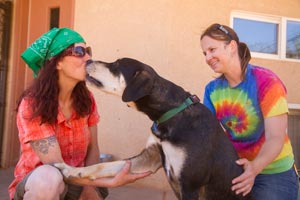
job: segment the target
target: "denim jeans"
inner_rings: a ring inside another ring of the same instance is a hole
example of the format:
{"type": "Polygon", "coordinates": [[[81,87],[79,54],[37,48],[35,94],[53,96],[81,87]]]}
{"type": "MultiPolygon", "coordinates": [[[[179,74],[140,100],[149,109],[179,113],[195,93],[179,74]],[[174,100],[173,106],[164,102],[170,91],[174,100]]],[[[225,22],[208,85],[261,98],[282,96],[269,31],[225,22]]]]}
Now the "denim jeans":
{"type": "Polygon", "coordinates": [[[298,180],[298,176],[293,166],[290,170],[281,173],[275,174],[261,174],[257,175],[252,191],[255,200],[297,200],[299,184],[298,180]]]}

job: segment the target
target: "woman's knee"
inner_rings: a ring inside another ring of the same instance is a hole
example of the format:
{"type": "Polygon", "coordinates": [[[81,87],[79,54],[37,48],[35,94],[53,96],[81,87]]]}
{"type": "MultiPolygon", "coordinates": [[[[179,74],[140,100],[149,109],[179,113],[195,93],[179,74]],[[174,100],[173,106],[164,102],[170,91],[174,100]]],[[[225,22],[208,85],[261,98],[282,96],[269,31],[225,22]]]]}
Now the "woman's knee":
{"type": "Polygon", "coordinates": [[[28,191],[28,195],[36,195],[41,197],[42,196],[47,195],[46,199],[59,196],[64,190],[65,186],[62,175],[58,169],[52,166],[48,165],[42,165],[35,169],[29,177],[25,185],[25,196],[28,191]]]}

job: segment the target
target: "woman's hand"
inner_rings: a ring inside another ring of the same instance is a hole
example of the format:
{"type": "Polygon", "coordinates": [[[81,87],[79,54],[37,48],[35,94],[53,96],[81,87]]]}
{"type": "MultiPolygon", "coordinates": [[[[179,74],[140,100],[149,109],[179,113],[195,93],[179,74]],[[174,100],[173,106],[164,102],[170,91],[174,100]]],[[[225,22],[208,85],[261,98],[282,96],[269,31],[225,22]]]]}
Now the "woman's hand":
{"type": "Polygon", "coordinates": [[[131,183],[137,180],[138,179],[143,178],[151,174],[151,172],[140,173],[136,174],[130,173],[130,161],[126,161],[126,163],[124,167],[122,169],[116,176],[112,178],[108,178],[107,181],[107,187],[118,187],[126,184],[131,183]]]}
{"type": "Polygon", "coordinates": [[[244,169],[244,172],[239,176],[232,180],[232,183],[233,185],[231,189],[237,194],[241,194],[244,196],[248,194],[251,190],[254,184],[254,181],[257,174],[256,170],[252,162],[248,161],[248,160],[243,158],[236,161],[236,162],[238,165],[242,165],[244,169]]]}
{"type": "Polygon", "coordinates": [[[88,178],[70,177],[66,180],[70,183],[85,186],[108,187],[118,187],[135,181],[138,179],[143,178],[151,174],[152,173],[151,171],[143,173],[139,173],[133,174],[135,173],[130,173],[130,161],[126,161],[125,165],[124,166],[114,177],[100,178],[99,178],[92,180],[88,178]]]}

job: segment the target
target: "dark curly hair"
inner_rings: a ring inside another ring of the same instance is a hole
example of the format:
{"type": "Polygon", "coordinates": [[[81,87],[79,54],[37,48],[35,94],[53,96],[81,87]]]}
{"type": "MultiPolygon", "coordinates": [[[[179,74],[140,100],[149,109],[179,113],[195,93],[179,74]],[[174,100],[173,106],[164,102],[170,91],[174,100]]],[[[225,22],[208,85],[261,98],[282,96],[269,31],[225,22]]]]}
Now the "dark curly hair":
{"type": "MultiPolygon", "coordinates": [[[[216,23],[208,27],[202,34],[200,38],[200,40],[202,40],[204,36],[208,36],[216,40],[223,41],[227,44],[228,44],[233,40],[237,42],[238,48],[239,60],[240,58],[242,73],[242,78],[244,78],[246,72],[247,66],[251,58],[251,54],[249,49],[247,45],[244,43],[239,41],[239,38],[236,33],[233,29],[225,25],[221,25],[216,23]]],[[[224,77],[223,75],[220,77],[224,77]]]]}
{"type": "MultiPolygon", "coordinates": [[[[61,60],[64,56],[65,50],[45,62],[45,64],[39,72],[38,76],[34,79],[32,83],[21,95],[17,102],[17,112],[21,102],[23,98],[29,98],[31,101],[32,114],[31,119],[38,117],[41,117],[41,124],[46,123],[53,124],[57,122],[58,108],[59,105],[58,102],[59,87],[58,82],[58,72],[56,68],[57,62],[61,60]]],[[[92,98],[90,92],[87,87],[85,81],[80,81],[75,87],[72,92],[71,96],[72,100],[72,106],[76,113],[77,117],[82,117],[88,115],[92,112],[92,98]]],[[[73,46],[73,45],[67,48],[67,49],[73,46]]]]}

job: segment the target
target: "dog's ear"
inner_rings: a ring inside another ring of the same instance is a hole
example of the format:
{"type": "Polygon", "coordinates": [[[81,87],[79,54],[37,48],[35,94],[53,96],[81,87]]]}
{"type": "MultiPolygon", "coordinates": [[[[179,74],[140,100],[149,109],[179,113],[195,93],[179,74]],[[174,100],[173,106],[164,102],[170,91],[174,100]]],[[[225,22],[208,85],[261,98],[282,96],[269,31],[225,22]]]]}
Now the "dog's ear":
{"type": "Polygon", "coordinates": [[[122,100],[125,102],[135,101],[149,94],[150,94],[151,90],[153,86],[153,82],[154,82],[153,78],[148,71],[143,70],[141,71],[136,71],[133,78],[130,80],[125,89],[122,96],[122,100]]]}

